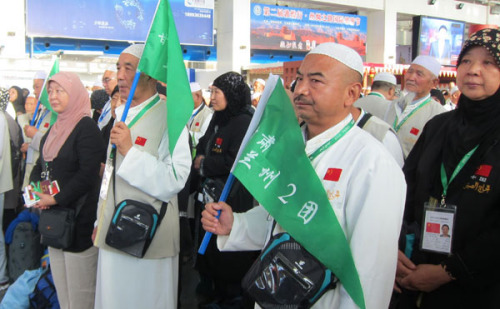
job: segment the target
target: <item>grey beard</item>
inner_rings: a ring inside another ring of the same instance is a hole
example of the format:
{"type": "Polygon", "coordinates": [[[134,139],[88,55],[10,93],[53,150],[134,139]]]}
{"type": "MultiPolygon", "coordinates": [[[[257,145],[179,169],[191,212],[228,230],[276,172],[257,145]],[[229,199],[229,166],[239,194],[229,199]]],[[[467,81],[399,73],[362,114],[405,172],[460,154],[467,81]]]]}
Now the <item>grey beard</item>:
{"type": "Polygon", "coordinates": [[[416,95],[416,93],[414,92],[409,92],[403,97],[398,99],[397,103],[399,107],[400,107],[402,112],[405,110],[406,106],[407,106],[412,103],[416,95]]]}

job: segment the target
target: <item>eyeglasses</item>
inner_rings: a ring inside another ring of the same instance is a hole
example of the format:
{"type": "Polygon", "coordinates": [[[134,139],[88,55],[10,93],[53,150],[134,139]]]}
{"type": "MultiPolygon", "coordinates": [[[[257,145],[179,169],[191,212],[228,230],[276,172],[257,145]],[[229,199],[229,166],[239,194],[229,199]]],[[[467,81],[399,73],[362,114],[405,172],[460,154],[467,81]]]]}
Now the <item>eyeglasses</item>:
{"type": "Polygon", "coordinates": [[[115,78],[103,78],[102,81],[103,84],[107,84],[108,83],[112,80],[117,79],[115,78]]]}

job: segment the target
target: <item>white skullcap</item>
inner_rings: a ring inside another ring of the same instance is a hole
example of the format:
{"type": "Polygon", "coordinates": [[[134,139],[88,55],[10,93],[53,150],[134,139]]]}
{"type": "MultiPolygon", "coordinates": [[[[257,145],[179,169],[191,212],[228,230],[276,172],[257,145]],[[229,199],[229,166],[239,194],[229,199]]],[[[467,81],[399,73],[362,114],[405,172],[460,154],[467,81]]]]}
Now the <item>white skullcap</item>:
{"type": "Polygon", "coordinates": [[[452,96],[455,92],[459,91],[458,87],[457,86],[453,86],[455,87],[451,88],[450,93],[452,96]]]}
{"type": "Polygon", "coordinates": [[[45,71],[37,71],[34,76],[33,79],[41,79],[45,80],[47,77],[47,73],[46,75],[45,71]]]}
{"type": "Polygon", "coordinates": [[[392,74],[388,72],[380,72],[374,77],[373,81],[381,81],[389,83],[395,85],[397,85],[397,81],[395,76],[392,74]]]}
{"type": "Polygon", "coordinates": [[[29,98],[36,98],[34,94],[30,94],[26,97],[29,98]]]}
{"type": "Polygon", "coordinates": [[[98,80],[94,82],[93,87],[101,87],[102,89],[103,85],[102,82],[98,80]]]}
{"type": "Polygon", "coordinates": [[[191,82],[190,85],[191,92],[193,92],[200,91],[201,89],[201,87],[199,83],[195,82],[191,82]]]}
{"type": "Polygon", "coordinates": [[[139,59],[141,59],[143,51],[144,51],[145,44],[134,44],[129,46],[122,51],[122,55],[124,53],[130,54],[134,56],[139,59]]]}
{"type": "Polygon", "coordinates": [[[256,79],[255,82],[262,84],[261,85],[265,86],[265,82],[266,83],[263,79],[258,78],[260,79],[256,79]]]}
{"type": "Polygon", "coordinates": [[[331,42],[327,42],[319,45],[308,53],[307,55],[312,54],[319,54],[327,56],[332,58],[342,63],[348,67],[358,72],[362,77],[364,69],[363,66],[363,62],[359,54],[355,51],[347,46],[331,42]]]}
{"type": "Polygon", "coordinates": [[[115,65],[111,65],[106,68],[105,71],[117,72],[116,63],[115,65]]]}
{"type": "Polygon", "coordinates": [[[411,64],[416,64],[421,66],[425,68],[429,71],[436,77],[438,77],[440,72],[441,66],[437,59],[431,56],[424,55],[420,55],[415,58],[411,64]]]}

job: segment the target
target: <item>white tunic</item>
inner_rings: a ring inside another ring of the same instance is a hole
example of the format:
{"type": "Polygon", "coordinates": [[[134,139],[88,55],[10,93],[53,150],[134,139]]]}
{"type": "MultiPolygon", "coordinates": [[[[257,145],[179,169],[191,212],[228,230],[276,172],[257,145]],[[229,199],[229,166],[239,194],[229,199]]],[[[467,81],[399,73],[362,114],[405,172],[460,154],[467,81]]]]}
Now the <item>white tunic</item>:
{"type": "MultiPolygon", "coordinates": [[[[406,190],[406,185],[402,171],[384,147],[372,137],[358,127],[353,127],[344,137],[313,160],[312,164],[326,191],[332,207],[347,238],[360,279],[365,299],[366,308],[387,308],[390,300],[394,282],[397,259],[398,241],[402,220],[406,190]],[[328,168],[337,168],[342,169],[339,181],[323,180],[328,168]]],[[[221,250],[232,251],[262,249],[268,239],[272,223],[263,207],[259,206],[243,214],[235,214],[232,232],[227,236],[218,236],[218,245],[221,250]]],[[[358,308],[340,283],[336,289],[326,292],[313,307],[317,309],[348,308],[358,308]]],[[[311,154],[343,128],[351,118],[350,116],[340,123],[306,142],[306,154],[311,154]]],[[[281,228],[277,226],[275,233],[281,232],[281,228]]]]}
{"type": "MultiPolygon", "coordinates": [[[[140,259],[111,250],[100,248],[97,276],[95,308],[110,309],[145,308],[152,309],[177,308],[178,262],[178,253],[170,257],[146,259],[140,259]]],[[[158,149],[158,158],[135,147],[130,149],[116,173],[116,175],[122,178],[134,187],[159,200],[167,202],[176,198],[177,193],[183,188],[190,171],[191,161],[187,129],[185,129],[180,136],[173,155],[169,153],[167,131],[165,131],[158,149]],[[172,169],[172,163],[175,163],[176,179],[172,169]]],[[[152,97],[139,105],[131,108],[125,122],[127,124],[155,97],[152,97]]],[[[117,119],[121,119],[123,107],[121,106],[116,109],[117,119]]],[[[162,223],[167,221],[166,216],[162,223]]],[[[150,249],[154,248],[152,243],[150,249]]]]}

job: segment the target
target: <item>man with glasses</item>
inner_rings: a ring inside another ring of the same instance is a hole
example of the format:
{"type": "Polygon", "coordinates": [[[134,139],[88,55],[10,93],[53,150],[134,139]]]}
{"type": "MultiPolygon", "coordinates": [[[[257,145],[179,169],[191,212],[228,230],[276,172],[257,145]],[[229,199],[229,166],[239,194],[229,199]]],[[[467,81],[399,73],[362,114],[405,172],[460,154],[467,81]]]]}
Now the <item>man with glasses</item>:
{"type": "MultiPolygon", "coordinates": [[[[110,97],[113,90],[117,85],[116,72],[116,66],[112,65],[106,69],[103,75],[102,79],[102,83],[104,88],[106,92],[110,97]]],[[[107,103],[103,107],[101,115],[98,120],[98,125],[101,130],[110,121],[111,117],[111,99],[109,99],[107,103]]]]}

